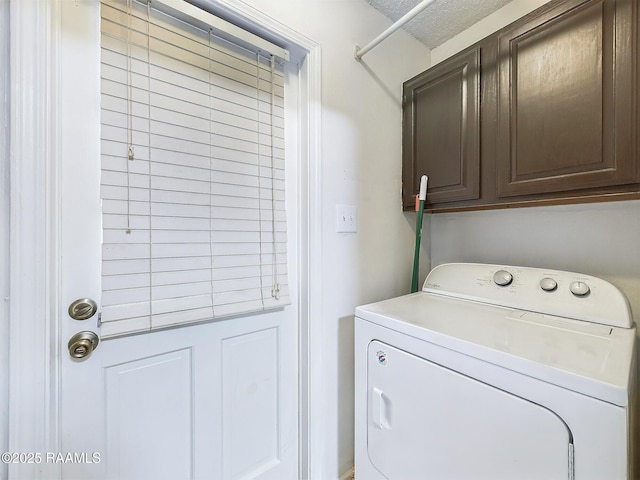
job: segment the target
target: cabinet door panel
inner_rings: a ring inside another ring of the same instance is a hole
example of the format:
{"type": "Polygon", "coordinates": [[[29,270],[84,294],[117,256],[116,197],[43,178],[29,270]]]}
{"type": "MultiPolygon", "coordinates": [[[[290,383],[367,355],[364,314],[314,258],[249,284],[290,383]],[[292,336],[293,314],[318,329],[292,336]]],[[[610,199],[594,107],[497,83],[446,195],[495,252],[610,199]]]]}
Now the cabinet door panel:
{"type": "Polygon", "coordinates": [[[566,2],[504,32],[499,36],[498,161],[498,197],[557,192],[634,183],[637,177],[637,169],[632,140],[634,113],[632,100],[631,0],[577,0],[566,2]]]}
{"type": "Polygon", "coordinates": [[[415,195],[419,190],[420,177],[424,174],[429,176],[427,203],[431,204],[479,198],[479,130],[480,112],[479,103],[480,49],[478,48],[441,64],[406,82],[404,86],[403,133],[403,205],[405,209],[413,209],[415,195]]]}

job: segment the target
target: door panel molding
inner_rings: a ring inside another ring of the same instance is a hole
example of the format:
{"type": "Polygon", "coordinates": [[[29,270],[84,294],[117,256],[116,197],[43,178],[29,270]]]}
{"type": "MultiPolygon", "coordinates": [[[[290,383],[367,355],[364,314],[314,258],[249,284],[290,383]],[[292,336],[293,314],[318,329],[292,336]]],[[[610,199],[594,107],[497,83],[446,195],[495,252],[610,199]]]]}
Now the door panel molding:
{"type": "Polygon", "coordinates": [[[222,362],[222,407],[219,420],[222,425],[223,451],[223,478],[255,478],[279,464],[282,451],[280,425],[278,421],[282,388],[279,375],[281,369],[278,344],[280,340],[278,326],[266,330],[249,332],[242,335],[221,339],[220,347],[222,362]]]}
{"type": "Polygon", "coordinates": [[[107,470],[107,478],[124,478],[119,469],[128,473],[140,469],[135,478],[144,478],[151,473],[153,478],[190,478],[194,468],[193,440],[195,427],[194,422],[194,390],[193,379],[190,373],[194,367],[192,349],[186,348],[178,351],[137,359],[105,368],[106,427],[106,449],[104,453],[108,468],[117,467],[116,471],[107,470]],[[158,430],[170,431],[171,435],[159,442],[153,440],[159,438],[158,430]],[[152,473],[141,466],[153,465],[157,471],[152,473]],[[158,458],[171,458],[172,462],[159,462],[158,458]]]}

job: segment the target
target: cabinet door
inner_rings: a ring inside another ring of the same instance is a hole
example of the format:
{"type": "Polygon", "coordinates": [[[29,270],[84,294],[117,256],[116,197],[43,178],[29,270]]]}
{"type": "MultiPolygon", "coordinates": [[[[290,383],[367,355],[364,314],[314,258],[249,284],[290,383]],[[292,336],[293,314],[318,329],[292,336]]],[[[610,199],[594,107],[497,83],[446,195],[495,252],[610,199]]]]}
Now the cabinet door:
{"type": "Polygon", "coordinates": [[[627,184],[637,182],[637,163],[633,143],[633,133],[635,118],[632,89],[633,74],[632,21],[633,0],[573,0],[557,4],[506,30],[499,37],[499,53],[497,190],[499,197],[558,192],[627,184]]]}
{"type": "Polygon", "coordinates": [[[415,203],[415,196],[419,190],[420,177],[425,174],[429,176],[427,203],[432,204],[460,200],[477,199],[479,195],[479,124],[480,118],[479,95],[480,71],[480,48],[458,55],[404,83],[403,126],[403,206],[405,210],[413,210],[415,203]]]}

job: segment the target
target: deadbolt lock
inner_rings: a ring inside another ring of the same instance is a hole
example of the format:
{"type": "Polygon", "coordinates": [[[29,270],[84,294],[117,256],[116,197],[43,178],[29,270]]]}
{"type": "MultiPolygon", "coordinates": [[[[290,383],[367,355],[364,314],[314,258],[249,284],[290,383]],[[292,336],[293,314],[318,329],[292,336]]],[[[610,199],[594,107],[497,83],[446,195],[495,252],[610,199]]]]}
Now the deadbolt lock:
{"type": "Polygon", "coordinates": [[[91,318],[95,314],[97,310],[97,306],[96,302],[91,299],[87,298],[76,299],[69,307],[68,310],[70,317],[76,320],[85,320],[91,318]]]}
{"type": "Polygon", "coordinates": [[[72,336],[68,343],[69,354],[72,358],[79,359],[85,358],[91,354],[99,344],[99,337],[94,332],[88,331],[82,331],[84,332],[79,332],[72,336]]]}

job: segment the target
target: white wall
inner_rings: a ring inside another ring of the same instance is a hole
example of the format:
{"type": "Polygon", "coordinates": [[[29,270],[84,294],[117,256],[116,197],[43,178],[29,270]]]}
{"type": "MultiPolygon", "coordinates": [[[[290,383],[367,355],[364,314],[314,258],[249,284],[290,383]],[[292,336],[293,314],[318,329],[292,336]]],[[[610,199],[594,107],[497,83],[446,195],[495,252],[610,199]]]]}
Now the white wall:
{"type": "MultiPolygon", "coordinates": [[[[324,431],[315,433],[322,445],[315,444],[322,450],[311,465],[316,479],[336,479],[353,465],[353,326],[354,310],[357,305],[406,293],[410,290],[415,214],[401,214],[401,83],[428,67],[429,50],[404,32],[399,31],[369,53],[358,63],[353,57],[356,44],[364,45],[390,25],[391,21],[382,16],[363,0],[245,0],[248,4],[321,45],[322,79],[322,217],[315,220],[322,223],[322,311],[314,314],[322,323],[322,356],[310,361],[321,362],[321,396],[315,398],[323,417],[317,423],[324,431]],[[336,204],[355,205],[358,209],[358,230],[357,234],[335,233],[336,204]]],[[[426,269],[428,247],[422,254],[426,269]]]]}
{"type": "Polygon", "coordinates": [[[640,216],[640,200],[630,201],[483,211],[432,215],[431,222],[431,258],[433,266],[447,262],[483,262],[513,265],[536,266],[580,272],[605,278],[621,288],[629,298],[636,320],[640,320],[640,216]]]}
{"type": "MultiPolygon", "coordinates": [[[[607,279],[623,290],[629,298],[636,320],[640,321],[640,211],[640,200],[590,204],[526,208],[431,215],[430,221],[431,255],[432,266],[447,262],[461,261],[540,266],[590,274],[607,279]]],[[[433,62],[439,62],[522,16],[546,2],[546,0],[515,0],[504,8],[432,51],[433,62]]]]}

